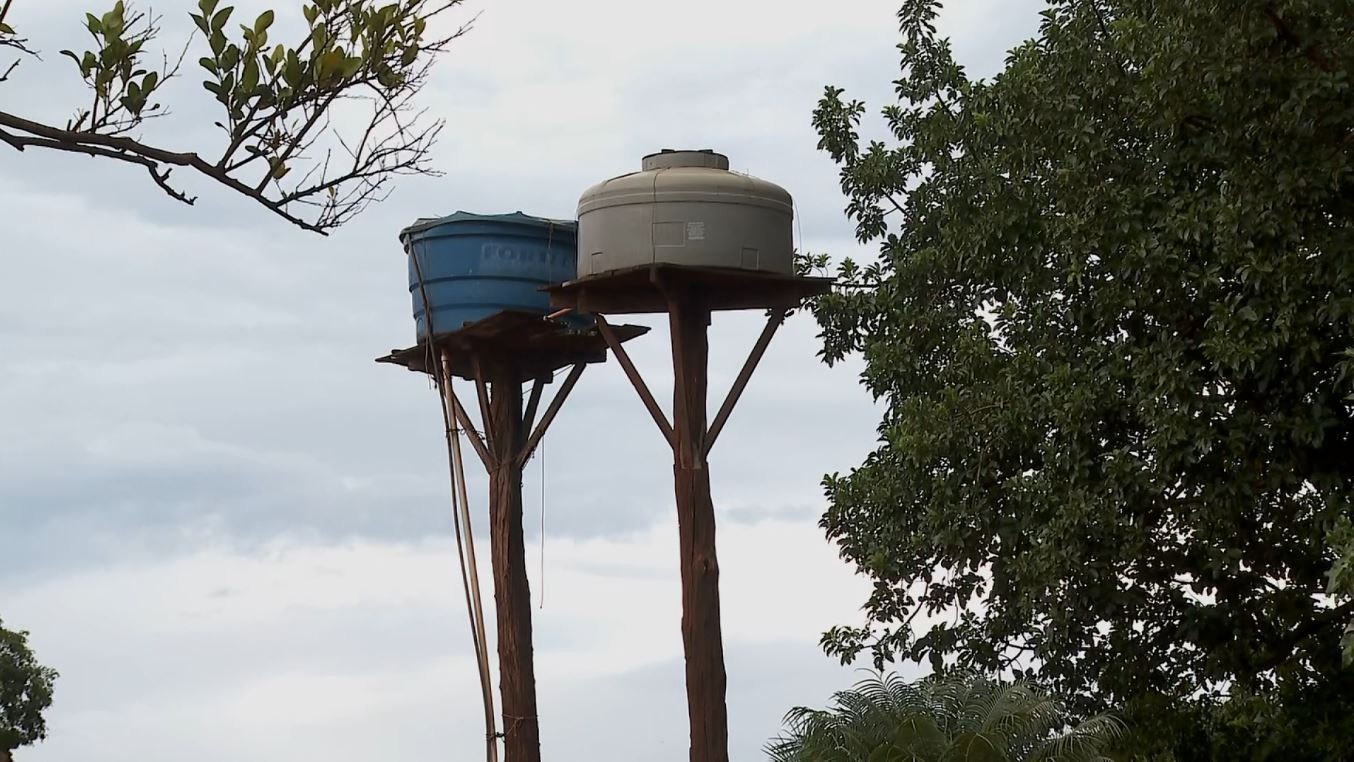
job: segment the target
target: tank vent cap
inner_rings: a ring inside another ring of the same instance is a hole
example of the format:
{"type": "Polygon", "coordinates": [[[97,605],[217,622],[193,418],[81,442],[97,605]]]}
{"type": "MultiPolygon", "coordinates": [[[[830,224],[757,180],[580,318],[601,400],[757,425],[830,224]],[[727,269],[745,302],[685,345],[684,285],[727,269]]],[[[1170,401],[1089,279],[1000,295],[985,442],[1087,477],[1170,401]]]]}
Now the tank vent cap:
{"type": "Polygon", "coordinates": [[[692,150],[684,150],[664,149],[659,152],[645,156],[642,161],[642,171],[678,168],[705,168],[721,170],[728,170],[730,165],[727,157],[710,149],[692,150]]]}

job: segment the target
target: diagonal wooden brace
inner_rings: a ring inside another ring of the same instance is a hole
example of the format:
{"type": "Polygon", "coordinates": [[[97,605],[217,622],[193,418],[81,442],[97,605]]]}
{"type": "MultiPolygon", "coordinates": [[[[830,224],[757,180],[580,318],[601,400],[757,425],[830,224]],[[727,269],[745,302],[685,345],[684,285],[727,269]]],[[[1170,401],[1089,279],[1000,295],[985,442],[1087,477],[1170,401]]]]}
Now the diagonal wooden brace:
{"type": "Polygon", "coordinates": [[[604,339],[612,351],[662,433],[670,445],[675,447],[675,439],[672,425],[658,404],[610,325],[602,315],[595,315],[596,323],[604,339]]]}
{"type": "Polygon", "coordinates": [[[781,310],[774,310],[770,316],[767,323],[735,381],[709,429],[705,439],[704,448],[707,455],[712,449],[717,438],[749,382],[752,375],[768,347],[774,335],[789,313],[781,310]]]}
{"type": "Polygon", "coordinates": [[[530,396],[522,422],[524,430],[530,431],[533,426],[543,392],[544,386],[550,379],[547,377],[534,379],[530,396]]]}
{"type": "Polygon", "coordinates": [[[447,395],[451,402],[455,416],[465,431],[469,441],[486,468],[491,470],[495,467],[496,462],[490,453],[483,438],[475,427],[473,422],[453,390],[450,377],[447,378],[447,395]]]}
{"type": "MultiPolygon", "coordinates": [[[[557,391],[538,424],[518,456],[519,466],[526,464],[581,376],[586,367],[586,363],[577,363],[572,368],[561,388],[557,391]]],[[[540,396],[533,389],[533,400],[538,401],[540,396]]]]}

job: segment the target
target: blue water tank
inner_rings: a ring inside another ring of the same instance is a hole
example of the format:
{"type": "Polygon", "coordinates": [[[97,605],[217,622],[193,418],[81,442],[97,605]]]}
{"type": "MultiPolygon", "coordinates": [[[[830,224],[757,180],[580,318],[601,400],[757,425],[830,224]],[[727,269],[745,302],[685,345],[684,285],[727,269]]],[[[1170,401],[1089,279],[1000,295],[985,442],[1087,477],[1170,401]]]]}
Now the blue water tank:
{"type": "Polygon", "coordinates": [[[539,288],[572,279],[576,272],[576,222],[533,217],[522,213],[483,215],[460,211],[447,217],[419,220],[399,234],[409,260],[409,282],[418,341],[422,341],[428,336],[428,315],[423,294],[431,305],[431,323],[434,335],[443,335],[508,309],[546,314],[550,312],[549,297],[539,288]]]}

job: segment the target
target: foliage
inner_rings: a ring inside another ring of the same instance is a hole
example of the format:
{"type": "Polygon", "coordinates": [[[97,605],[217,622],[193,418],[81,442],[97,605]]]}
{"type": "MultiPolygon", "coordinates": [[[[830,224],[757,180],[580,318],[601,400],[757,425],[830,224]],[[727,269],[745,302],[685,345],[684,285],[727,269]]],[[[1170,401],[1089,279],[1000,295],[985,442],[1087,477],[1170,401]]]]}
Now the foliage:
{"type": "MultiPolygon", "coordinates": [[[[19,150],[35,147],[74,152],[144,166],[157,184],[175,199],[191,204],[195,200],[169,184],[171,170],[186,167],[251,198],[299,226],[319,233],[338,226],[386,195],[389,179],[402,174],[431,174],[426,158],[444,123],[427,120],[411,103],[425,82],[431,64],[466,27],[439,36],[430,32],[428,23],[458,5],[462,0],[400,0],[387,4],[366,0],[319,0],[296,4],[306,25],[289,41],[272,40],[276,11],[269,9],[230,32],[235,8],[215,0],[199,0],[196,13],[189,13],[197,32],[175,61],[166,55],[158,68],[147,60],[159,32],[159,19],[119,0],[107,14],[86,14],[84,23],[93,43],[86,51],[63,50],[90,91],[90,98],[62,128],[0,111],[0,140],[19,150]],[[149,146],[129,136],[149,119],[165,115],[160,95],[200,35],[206,50],[196,63],[206,74],[201,86],[213,96],[221,113],[222,147],[211,162],[198,154],[149,146]],[[360,106],[355,130],[338,130],[330,122],[340,105],[360,106]]],[[[0,11],[0,45],[32,53],[10,22],[13,0],[6,0],[0,11]]],[[[0,80],[8,79],[19,63],[15,60],[0,80]]]]}
{"type": "MultiPolygon", "coordinates": [[[[1345,601],[1354,599],[1354,523],[1346,516],[1340,516],[1330,534],[1330,539],[1336,559],[1328,574],[1328,593],[1338,600],[1345,601]]],[[[1354,620],[1346,624],[1341,642],[1344,666],[1349,667],[1354,666],[1354,620]]]]}
{"type": "Polygon", "coordinates": [[[28,645],[27,632],[6,630],[0,621],[0,754],[43,740],[46,736],[46,727],[43,714],[51,704],[54,681],[58,675],[55,671],[39,664],[28,645]]]}
{"type": "Polygon", "coordinates": [[[909,684],[896,675],[879,674],[858,683],[854,689],[834,694],[834,707],[825,711],[798,707],[786,714],[788,733],[766,747],[772,762],[923,762],[957,760],[972,762],[1078,762],[1104,759],[1103,750],[1121,734],[1121,724],[1105,714],[1070,726],[1064,707],[1058,702],[1022,683],[1004,683],[982,678],[928,678],[909,684]]]}
{"type": "MultiPolygon", "coordinates": [[[[1354,599],[1332,600],[1326,574],[1336,559],[1326,533],[1354,509],[1354,92],[1354,0],[1196,0],[1057,0],[1044,12],[1039,37],[1016,48],[992,81],[971,81],[934,29],[937,2],[907,0],[899,15],[903,37],[896,104],[883,109],[890,140],[862,143],[863,105],[830,86],[813,116],[822,148],[836,160],[860,240],[880,242],[878,262],[840,264],[841,288],[815,305],[829,364],[857,352],[865,358],[864,384],[886,404],[878,449],[849,474],[828,477],[825,528],[845,556],[876,581],[864,626],[834,628],[824,646],[845,660],[866,649],[880,662],[902,656],[944,667],[1014,670],[1062,693],[1090,712],[1111,703],[1131,712],[1197,713],[1199,724],[1239,722],[1240,697],[1279,702],[1295,724],[1354,709],[1354,681],[1340,672],[1339,637],[1354,616],[1354,599]]],[[[1288,732],[1318,739],[1321,729],[1294,724],[1288,732]]]]}

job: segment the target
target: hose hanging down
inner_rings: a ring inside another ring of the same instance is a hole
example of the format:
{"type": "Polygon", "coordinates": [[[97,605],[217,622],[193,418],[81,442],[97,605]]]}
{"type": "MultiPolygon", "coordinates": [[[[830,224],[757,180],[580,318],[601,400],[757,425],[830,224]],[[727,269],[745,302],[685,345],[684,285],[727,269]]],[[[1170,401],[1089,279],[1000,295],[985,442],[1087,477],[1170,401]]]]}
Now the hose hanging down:
{"type": "Polygon", "coordinates": [[[458,555],[458,565],[462,579],[481,688],[485,717],[487,762],[498,762],[498,737],[479,579],[475,557],[473,531],[469,511],[464,469],[459,437],[460,428],[455,411],[458,407],[451,384],[452,377],[449,353],[435,350],[433,312],[417,251],[410,248],[407,252],[415,271],[424,310],[427,331],[425,367],[433,378],[438,389],[448,450],[448,462],[452,484],[452,515],[458,555]]]}
{"type": "Polygon", "coordinates": [[[452,497],[453,521],[456,538],[458,558],[476,655],[485,712],[487,762],[497,762],[498,756],[496,722],[480,586],[475,553],[473,531],[468,505],[464,466],[460,441],[460,428],[455,412],[455,399],[452,386],[449,356],[443,351],[436,373],[448,447],[448,461],[453,483],[452,497]]]}

